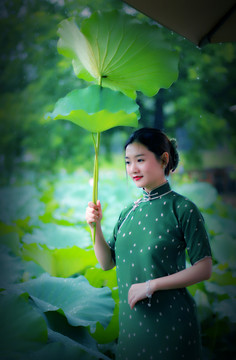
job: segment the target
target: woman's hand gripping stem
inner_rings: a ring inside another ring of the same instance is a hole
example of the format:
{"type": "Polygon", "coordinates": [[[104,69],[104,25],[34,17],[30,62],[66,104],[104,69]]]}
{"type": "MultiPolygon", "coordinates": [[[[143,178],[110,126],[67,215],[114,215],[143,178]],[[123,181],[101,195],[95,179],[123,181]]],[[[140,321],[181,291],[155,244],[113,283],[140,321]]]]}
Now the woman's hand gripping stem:
{"type": "Polygon", "coordinates": [[[95,254],[103,270],[108,270],[112,269],[115,265],[115,264],[112,258],[111,251],[111,250],[105,240],[103,234],[101,227],[101,221],[103,216],[102,214],[102,210],[100,201],[98,199],[97,204],[92,203],[94,202],[89,202],[86,211],[86,220],[91,229],[92,235],[93,237],[94,228],[96,224],[96,235],[95,239],[94,248],[95,254]]]}
{"type": "Polygon", "coordinates": [[[93,231],[95,223],[97,225],[101,222],[102,218],[102,210],[100,201],[98,199],[97,204],[92,203],[94,202],[89,202],[86,211],[86,220],[91,229],[91,231],[93,231]]]}

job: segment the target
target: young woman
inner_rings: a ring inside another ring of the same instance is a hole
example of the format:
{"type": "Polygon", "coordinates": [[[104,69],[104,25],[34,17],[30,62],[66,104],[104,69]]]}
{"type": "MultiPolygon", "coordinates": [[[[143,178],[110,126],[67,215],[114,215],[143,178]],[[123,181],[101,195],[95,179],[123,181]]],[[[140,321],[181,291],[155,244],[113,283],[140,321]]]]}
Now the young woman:
{"type": "Polygon", "coordinates": [[[209,242],[203,218],[196,205],[185,197],[171,190],[170,186],[166,178],[170,172],[176,169],[179,159],[175,141],[170,139],[162,132],[156,129],[148,128],[142,128],[132,134],[125,146],[126,169],[128,174],[138,187],[143,188],[143,196],[138,200],[123,210],[114,229],[112,238],[105,242],[101,227],[102,212],[100,200],[96,205],[90,202],[86,212],[86,219],[92,230],[96,222],[95,252],[98,260],[104,270],[108,270],[116,266],[120,300],[119,317],[119,338],[117,350],[117,359],[128,360],[144,359],[175,360],[189,359],[194,360],[201,359],[201,342],[195,302],[185,287],[210,278],[212,263],[209,242]],[[185,268],[185,254],[186,248],[189,255],[192,266],[185,268]]]}

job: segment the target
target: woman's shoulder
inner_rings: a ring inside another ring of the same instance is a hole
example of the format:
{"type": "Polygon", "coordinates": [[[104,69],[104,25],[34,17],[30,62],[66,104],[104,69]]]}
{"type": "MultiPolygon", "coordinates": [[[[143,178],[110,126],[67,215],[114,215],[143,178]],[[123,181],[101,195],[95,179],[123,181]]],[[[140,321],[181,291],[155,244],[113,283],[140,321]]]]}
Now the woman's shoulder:
{"type": "Polygon", "coordinates": [[[187,208],[190,209],[198,209],[197,205],[190,199],[186,196],[182,194],[175,192],[177,191],[172,191],[172,198],[173,202],[177,209],[181,209],[182,210],[187,208]]]}
{"type": "Polygon", "coordinates": [[[193,201],[186,196],[185,196],[173,191],[173,211],[181,223],[190,222],[190,220],[193,221],[196,219],[199,221],[205,222],[205,221],[200,209],[198,207],[193,201]]]}

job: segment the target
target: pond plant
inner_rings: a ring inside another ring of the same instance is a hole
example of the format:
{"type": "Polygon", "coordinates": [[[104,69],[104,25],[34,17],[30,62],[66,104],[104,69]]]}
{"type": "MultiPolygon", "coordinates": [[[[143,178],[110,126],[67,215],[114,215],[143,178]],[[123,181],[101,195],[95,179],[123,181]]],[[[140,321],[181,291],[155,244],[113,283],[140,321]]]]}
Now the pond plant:
{"type": "MultiPolygon", "coordinates": [[[[98,266],[86,225],[77,214],[76,221],[71,214],[60,213],[62,206],[55,198],[57,190],[52,186],[41,194],[35,187],[28,184],[22,187],[1,188],[3,204],[0,212],[1,228],[1,273],[0,282],[1,290],[0,303],[2,324],[1,331],[1,357],[5,359],[84,359],[106,359],[114,353],[111,345],[118,336],[118,296],[115,271],[103,272],[98,266]]],[[[95,153],[93,183],[93,201],[96,202],[98,197],[98,162],[101,133],[115,126],[124,126],[137,127],[140,115],[135,92],[140,91],[147,96],[153,96],[162,88],[168,88],[178,78],[178,53],[172,49],[164,42],[157,26],[152,26],[138,21],[131,16],[117,11],[111,12],[96,12],[89,18],[83,21],[79,30],[74,19],[63,20],[59,26],[58,52],[71,60],[76,76],[84,81],[84,87],[72,91],[57,101],[53,111],[44,117],[54,120],[61,119],[70,121],[82,127],[91,133],[95,153]]],[[[84,188],[80,177],[81,197],[72,197],[82,203],[89,187],[84,188]]],[[[66,194],[65,183],[62,190],[59,198],[66,194]]]]}
{"type": "MultiPolygon", "coordinates": [[[[81,169],[72,174],[59,172],[56,177],[52,175],[44,178],[38,174],[26,173],[15,183],[0,188],[1,205],[0,210],[0,358],[7,360],[65,360],[76,360],[113,359],[118,335],[118,311],[119,303],[115,269],[105,272],[99,266],[95,256],[89,229],[84,219],[84,210],[90,198],[90,176],[83,169],[83,164],[78,164],[81,169]]],[[[80,31],[73,19],[65,20],[59,25],[58,51],[71,59],[76,75],[84,80],[85,86],[79,90],[74,90],[58,101],[53,112],[46,116],[50,119],[63,119],[72,121],[92,133],[95,149],[94,185],[98,183],[98,153],[101,133],[114,126],[137,126],[139,115],[138,107],[135,101],[136,91],[142,91],[145,96],[154,96],[160,87],[168,87],[177,76],[177,55],[161,39],[157,27],[139,23],[130,16],[114,12],[109,13],[96,13],[83,22],[80,31]]],[[[178,192],[183,193],[198,205],[204,216],[211,241],[213,256],[213,272],[210,280],[188,288],[196,301],[200,316],[205,360],[234,359],[236,355],[235,341],[236,327],[235,307],[236,303],[236,242],[236,210],[222,202],[215,189],[208,183],[187,183],[183,179],[172,187],[178,192]]],[[[103,226],[105,235],[109,236],[122,208],[137,197],[137,190],[128,186],[126,181],[115,170],[101,172],[100,177],[99,197],[104,205],[103,226]]],[[[96,202],[97,187],[93,194],[96,202]]]]}
{"type": "Polygon", "coordinates": [[[169,47],[163,40],[157,26],[147,24],[139,22],[132,16],[116,11],[110,12],[96,12],[89,18],[83,21],[80,30],[72,18],[64,20],[59,25],[58,33],[60,37],[58,43],[58,52],[71,60],[76,76],[91,84],[83,89],[74,90],[58,101],[52,113],[48,113],[45,117],[53,119],[63,119],[71,121],[76,124],[91,132],[94,146],[95,153],[93,183],[93,202],[97,203],[98,191],[98,160],[101,132],[116,126],[129,126],[134,127],[138,126],[139,108],[135,100],[137,91],[141,91],[144,95],[153,96],[162,88],[168,88],[178,78],[178,53],[169,47]]]}
{"type": "MultiPolygon", "coordinates": [[[[118,332],[118,312],[119,302],[115,269],[105,272],[99,267],[94,254],[91,236],[82,211],[90,196],[89,173],[80,170],[80,183],[78,187],[78,172],[71,174],[60,174],[55,178],[42,179],[37,174],[38,180],[25,186],[25,179],[21,184],[0,188],[2,206],[0,210],[0,289],[0,313],[1,317],[0,340],[0,358],[8,360],[56,359],[78,360],[113,359],[118,332]]],[[[210,237],[213,255],[213,274],[209,281],[197,284],[188,288],[195,299],[200,317],[204,350],[204,360],[217,360],[226,357],[233,359],[236,353],[235,343],[236,323],[235,309],[236,301],[236,261],[235,252],[236,226],[236,210],[222,203],[215,189],[208,183],[186,183],[182,181],[178,184],[173,184],[174,189],[185,194],[198,205],[204,216],[210,237]]],[[[114,171],[110,172],[103,169],[101,173],[100,198],[104,205],[103,226],[106,237],[110,235],[114,224],[122,208],[128,203],[137,198],[137,189],[120,177],[119,172],[114,171]]]]}

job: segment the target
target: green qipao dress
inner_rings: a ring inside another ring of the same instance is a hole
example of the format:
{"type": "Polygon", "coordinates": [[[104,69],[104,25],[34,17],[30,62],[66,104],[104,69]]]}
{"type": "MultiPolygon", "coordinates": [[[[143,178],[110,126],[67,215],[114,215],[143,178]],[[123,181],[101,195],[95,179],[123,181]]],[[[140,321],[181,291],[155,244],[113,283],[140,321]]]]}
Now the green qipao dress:
{"type": "Polygon", "coordinates": [[[131,311],[128,301],[128,291],[132,284],[145,282],[148,280],[170,275],[186,268],[186,248],[192,264],[212,255],[208,237],[204,224],[204,219],[195,204],[183,196],[171,190],[170,186],[167,182],[148,193],[143,190],[143,197],[123,210],[115,227],[112,238],[108,242],[116,264],[120,303],[119,312],[119,337],[116,356],[117,360],[155,359],[162,360],[194,360],[201,359],[201,347],[200,332],[195,303],[192,297],[186,288],[175,289],[155,292],[152,297],[150,306],[148,298],[138,302],[131,311]]]}

